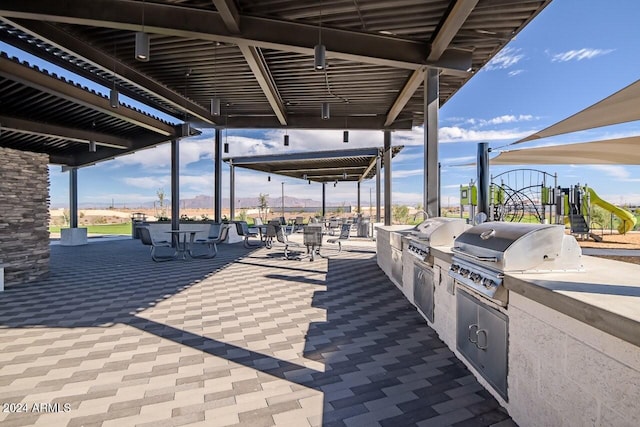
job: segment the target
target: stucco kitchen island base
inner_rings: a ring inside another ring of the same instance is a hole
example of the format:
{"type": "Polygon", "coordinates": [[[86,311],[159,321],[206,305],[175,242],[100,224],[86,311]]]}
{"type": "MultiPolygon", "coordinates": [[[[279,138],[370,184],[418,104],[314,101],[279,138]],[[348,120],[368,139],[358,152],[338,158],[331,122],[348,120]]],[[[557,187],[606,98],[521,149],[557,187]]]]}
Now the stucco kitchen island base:
{"type": "MultiPolygon", "coordinates": [[[[456,349],[456,314],[455,294],[459,292],[448,275],[451,258],[450,248],[432,247],[435,269],[434,322],[427,322],[505,408],[520,426],[562,426],[567,425],[640,426],[640,266],[587,256],[583,257],[585,272],[563,273],[505,275],[505,286],[509,291],[509,301],[506,311],[508,318],[508,400],[501,398],[456,349]]],[[[409,279],[410,274],[403,274],[403,280],[409,279]]]]}

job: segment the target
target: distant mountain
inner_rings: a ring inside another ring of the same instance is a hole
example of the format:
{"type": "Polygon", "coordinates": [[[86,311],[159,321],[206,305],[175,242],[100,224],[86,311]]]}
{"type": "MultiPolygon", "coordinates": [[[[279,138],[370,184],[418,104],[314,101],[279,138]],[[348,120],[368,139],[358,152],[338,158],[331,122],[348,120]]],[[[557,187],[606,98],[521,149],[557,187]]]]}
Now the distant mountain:
{"type": "MultiPolygon", "coordinates": [[[[212,196],[204,195],[199,195],[192,198],[185,199],[181,199],[180,204],[180,208],[191,209],[202,209],[213,208],[214,201],[212,196]]],[[[284,201],[285,207],[290,208],[321,207],[321,201],[315,200],[308,198],[302,199],[293,197],[285,196],[284,201]]],[[[235,209],[239,209],[256,208],[259,203],[259,197],[250,197],[246,198],[236,198],[235,209]]],[[[79,208],[83,209],[110,208],[110,203],[80,203],[79,208]]],[[[282,206],[282,197],[268,197],[267,201],[269,208],[276,209],[282,206]]],[[[157,202],[146,202],[135,205],[127,205],[126,208],[152,208],[157,205],[157,202]]],[[[222,203],[222,208],[227,210],[230,206],[228,198],[223,198],[222,203]]],[[[337,207],[343,206],[343,202],[327,202],[326,206],[337,207]]],[[[166,197],[164,201],[165,206],[170,207],[172,201],[166,197]]],[[[51,208],[64,208],[67,206],[53,206],[52,204],[51,208]]],[[[116,208],[123,207],[119,204],[115,204],[116,208]]],[[[355,201],[350,204],[355,206],[355,201]]],[[[349,205],[349,203],[344,203],[345,205],[349,205]]]]}

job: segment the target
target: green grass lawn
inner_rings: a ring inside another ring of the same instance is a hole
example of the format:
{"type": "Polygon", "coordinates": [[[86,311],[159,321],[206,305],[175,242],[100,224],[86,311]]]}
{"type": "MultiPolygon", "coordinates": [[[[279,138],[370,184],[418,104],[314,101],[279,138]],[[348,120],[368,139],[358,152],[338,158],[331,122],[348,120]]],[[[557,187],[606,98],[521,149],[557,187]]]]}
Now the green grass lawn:
{"type": "MultiPolygon", "coordinates": [[[[86,226],[88,233],[107,234],[115,234],[113,235],[122,234],[131,234],[131,224],[129,221],[128,223],[114,224],[108,224],[92,225],[86,226]]],[[[52,233],[59,233],[61,228],[67,228],[69,227],[51,226],[50,225],[49,230],[52,233]]]]}

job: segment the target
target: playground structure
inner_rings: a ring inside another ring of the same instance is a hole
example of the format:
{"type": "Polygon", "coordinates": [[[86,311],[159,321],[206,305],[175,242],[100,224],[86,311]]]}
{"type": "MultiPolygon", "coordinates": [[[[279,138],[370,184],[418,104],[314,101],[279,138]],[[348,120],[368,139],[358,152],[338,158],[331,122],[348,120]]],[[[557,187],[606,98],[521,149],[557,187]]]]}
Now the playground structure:
{"type": "MultiPolygon", "coordinates": [[[[569,225],[572,234],[580,238],[590,238],[601,242],[603,225],[592,222],[592,206],[596,205],[616,216],[621,221],[617,229],[620,234],[625,234],[636,226],[636,219],[633,214],[600,198],[592,188],[578,184],[564,189],[557,185],[557,174],[552,175],[536,169],[515,169],[491,177],[489,192],[490,213],[488,219],[494,221],[552,223],[569,225]],[[594,228],[602,230],[600,235],[593,233],[594,228]]],[[[474,225],[478,220],[475,213],[477,205],[477,189],[472,180],[468,185],[460,187],[460,214],[462,218],[466,206],[468,206],[470,220],[474,225]]]]}

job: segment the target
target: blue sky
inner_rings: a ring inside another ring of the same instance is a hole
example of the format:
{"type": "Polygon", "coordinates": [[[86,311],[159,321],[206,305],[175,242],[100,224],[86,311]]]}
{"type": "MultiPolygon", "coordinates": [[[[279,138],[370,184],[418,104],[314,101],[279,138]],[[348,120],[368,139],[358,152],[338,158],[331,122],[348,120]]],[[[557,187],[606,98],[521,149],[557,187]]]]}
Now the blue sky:
{"type": "MultiPolygon", "coordinates": [[[[632,83],[640,77],[640,27],[636,24],[640,11],[640,2],[633,0],[555,0],[537,17],[483,69],[440,109],[440,161],[442,165],[442,206],[458,203],[459,185],[476,178],[475,167],[454,166],[475,161],[478,142],[487,141],[492,148],[501,147],[570,116],[632,83]]],[[[79,202],[83,205],[109,205],[135,207],[141,202],[156,200],[157,189],[170,190],[169,146],[165,145],[79,170],[79,202]]],[[[565,166],[533,167],[558,174],[559,185],[589,184],[606,200],[615,203],[640,204],[640,166],[565,166]]],[[[395,132],[392,136],[392,145],[405,145],[403,151],[393,161],[393,204],[414,205],[422,201],[423,132],[421,128],[410,132],[395,132]]],[[[180,198],[189,198],[200,194],[213,195],[212,132],[205,132],[201,137],[180,141],[181,174],[180,179],[180,198]]],[[[283,153],[282,139],[283,131],[231,131],[223,137],[231,144],[230,156],[283,153]]],[[[640,123],[635,122],[546,139],[516,146],[521,148],[560,143],[579,142],[640,134],[640,123]]],[[[340,149],[344,147],[341,131],[293,131],[289,131],[292,151],[340,149]]],[[[275,177],[268,183],[267,175],[236,169],[236,198],[257,197],[261,192],[280,197],[282,180],[275,177]]],[[[51,202],[54,207],[66,206],[68,202],[68,174],[60,172],[60,167],[51,166],[51,202]]],[[[285,195],[321,200],[321,185],[285,178],[285,195]]],[[[337,187],[327,186],[327,201],[332,202],[356,203],[356,183],[338,183],[337,187]]],[[[383,136],[381,131],[352,132],[349,147],[383,146],[383,136]]],[[[375,180],[362,184],[362,204],[368,205],[370,187],[375,192],[375,180]]],[[[228,169],[223,171],[223,197],[228,197],[228,169]]],[[[491,167],[493,175],[515,167],[491,167]]],[[[16,54],[16,50],[1,44],[0,49],[16,54]]]]}

